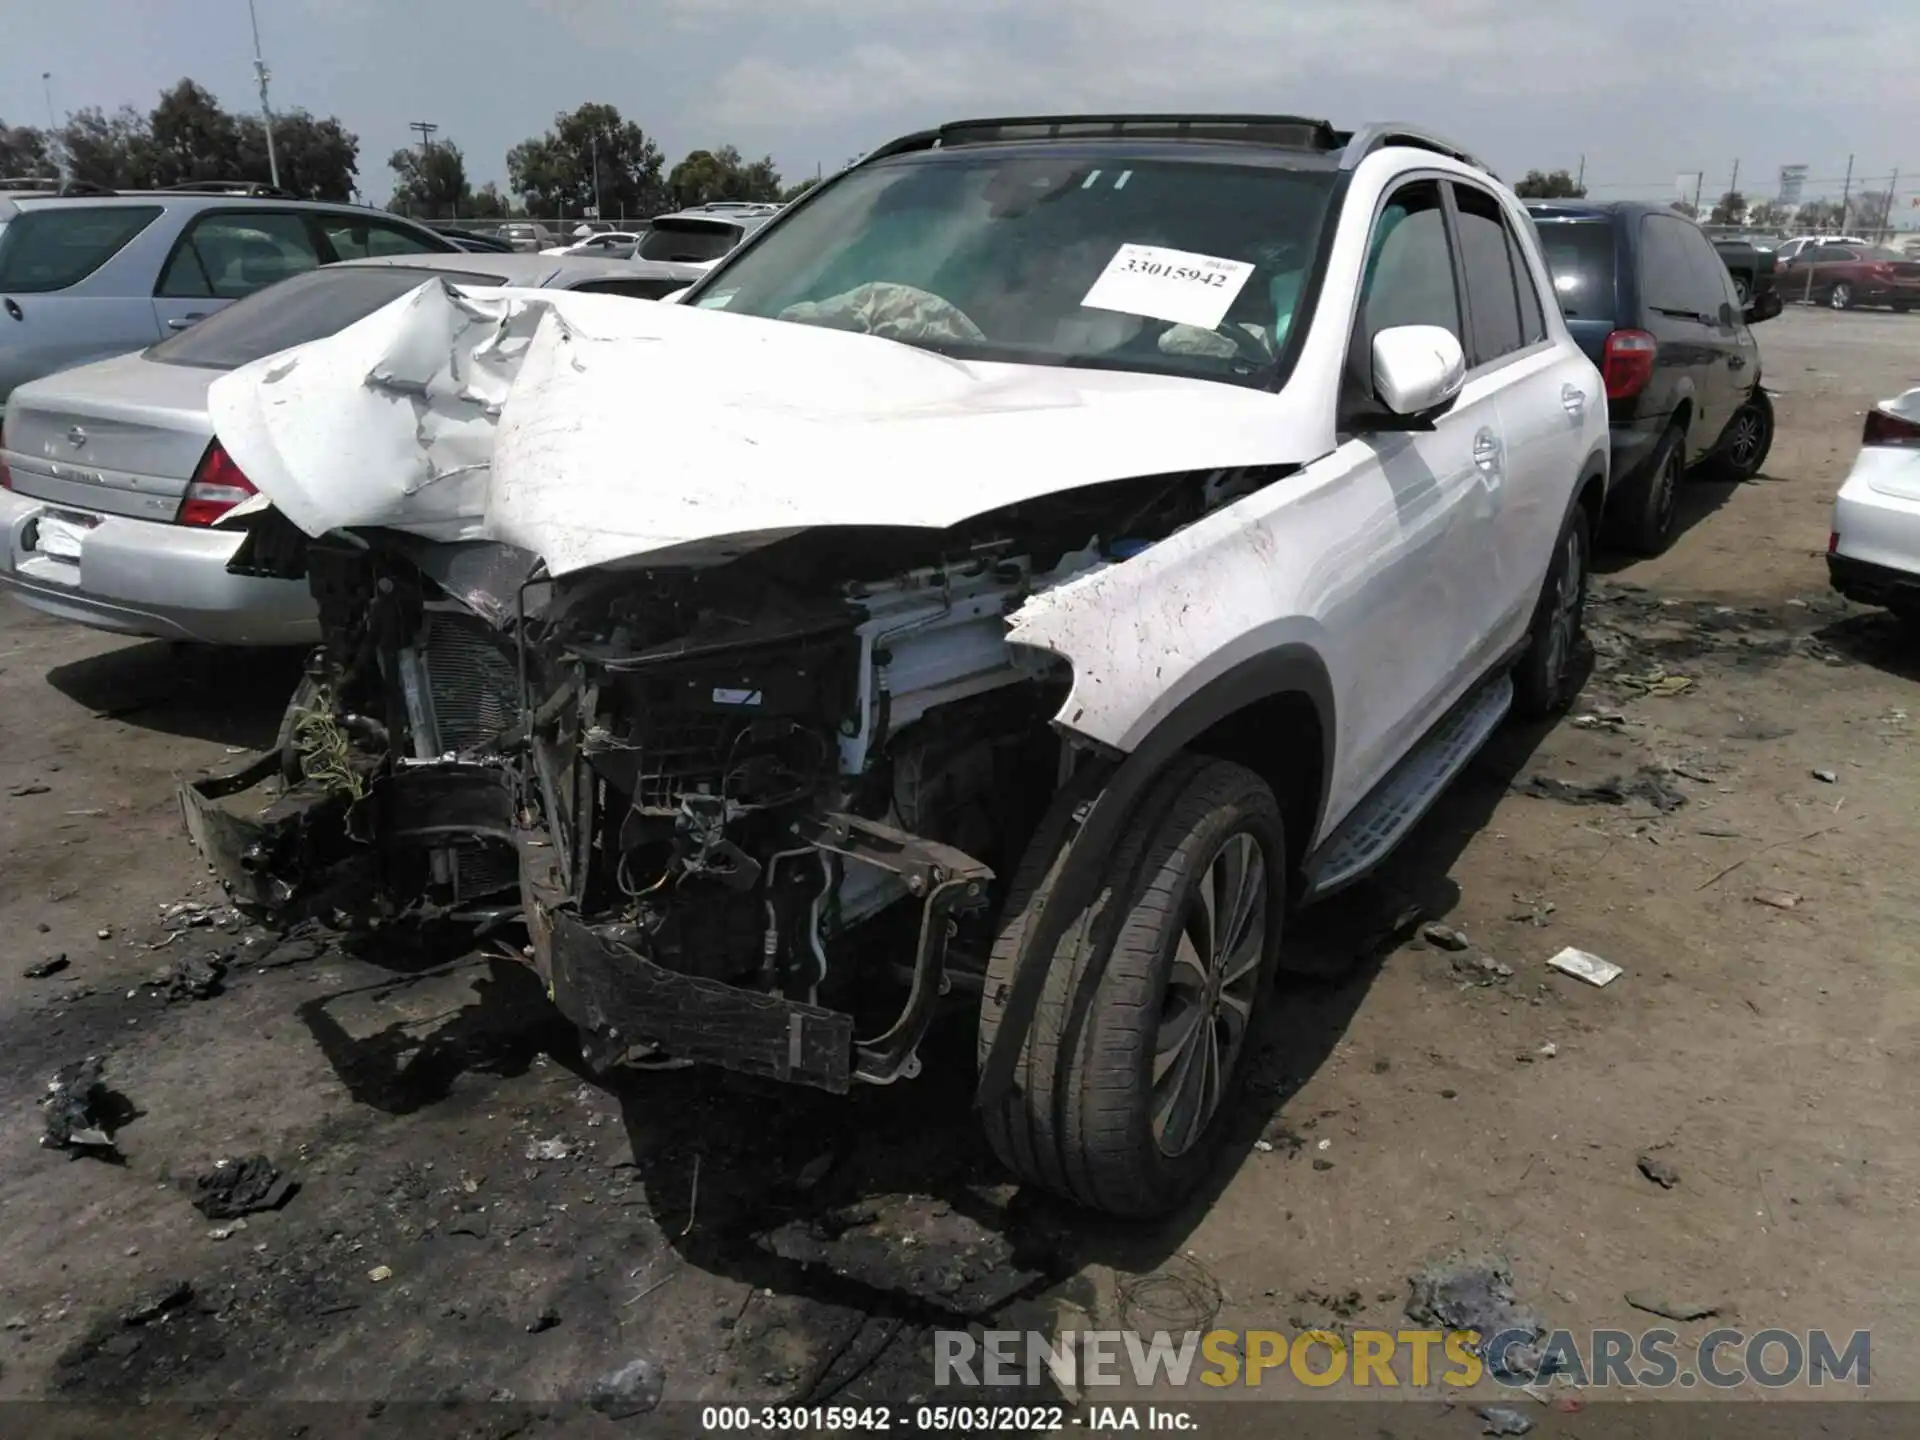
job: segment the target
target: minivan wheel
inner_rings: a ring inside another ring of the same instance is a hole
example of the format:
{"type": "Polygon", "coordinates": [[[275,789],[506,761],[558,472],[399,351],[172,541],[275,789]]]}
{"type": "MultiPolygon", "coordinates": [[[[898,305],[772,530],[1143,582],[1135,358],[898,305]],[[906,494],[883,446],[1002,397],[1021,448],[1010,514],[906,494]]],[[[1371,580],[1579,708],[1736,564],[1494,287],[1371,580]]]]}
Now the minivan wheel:
{"type": "Polygon", "coordinates": [[[1017,968],[1022,962],[1046,965],[1044,992],[1014,1069],[1012,1092],[982,1115],[988,1137],[999,1158],[1022,1178],[1081,1204],[1121,1217],[1150,1218],[1176,1209],[1210,1173],[1230,1120],[1279,951],[1285,900],[1285,837],[1279,804],[1262,778],[1236,763],[1185,755],[1170,764],[1126,823],[1125,837],[1102,862],[1094,901],[1068,924],[1051,954],[1024,954],[1049,901],[1062,853],[1045,823],[1020,867],[987,971],[978,1050],[985,1063],[1017,968]]]}
{"type": "Polygon", "coordinates": [[[1615,498],[1609,506],[1611,526],[1620,544],[1633,553],[1649,557],[1663,553],[1669,544],[1680,482],[1684,474],[1684,433],[1677,427],[1669,431],[1657,456],[1644,473],[1615,498]]]}
{"type": "Polygon", "coordinates": [[[1845,282],[1835,284],[1829,293],[1828,302],[1831,308],[1838,310],[1846,310],[1852,308],[1854,299],[1851,285],[1845,282]]]}
{"type": "Polygon", "coordinates": [[[1735,412],[1722,439],[1713,468],[1717,478],[1744,482],[1757,474],[1769,454],[1774,434],[1774,415],[1771,399],[1763,389],[1756,388],[1748,400],[1735,412]]]}
{"type": "Polygon", "coordinates": [[[1529,632],[1527,648],[1514,670],[1514,714],[1522,720],[1535,720],[1560,713],[1572,700],[1578,677],[1591,548],[1590,526],[1584,507],[1576,504],[1561,534],[1538,601],[1529,632]]]}

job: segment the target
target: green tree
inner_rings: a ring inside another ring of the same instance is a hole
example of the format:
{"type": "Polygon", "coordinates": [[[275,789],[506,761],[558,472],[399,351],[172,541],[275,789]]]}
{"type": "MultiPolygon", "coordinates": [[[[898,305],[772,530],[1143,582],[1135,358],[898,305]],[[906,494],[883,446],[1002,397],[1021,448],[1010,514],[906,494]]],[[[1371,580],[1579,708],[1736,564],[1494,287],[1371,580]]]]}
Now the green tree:
{"type": "Polygon", "coordinates": [[[1709,224],[1734,226],[1744,223],[1748,206],[1745,197],[1737,191],[1730,190],[1722,195],[1714,204],[1709,215],[1709,224]]]}
{"type": "Polygon", "coordinates": [[[781,193],[780,178],[770,156],[746,163],[736,147],[727,144],[716,151],[702,149],[693,151],[672,170],[667,182],[674,204],[684,208],[716,201],[778,201],[781,193]]]}
{"type": "Polygon", "coordinates": [[[1870,236],[1888,227],[1893,196],[1888,191],[1864,190],[1850,197],[1846,209],[1845,226],[1858,234],[1870,236]]]}
{"type": "Polygon", "coordinates": [[[472,190],[464,167],[464,158],[459,146],[448,139],[394,152],[387,163],[397,178],[389,209],[419,218],[446,219],[472,213],[472,190]]]}
{"type": "Polygon", "coordinates": [[[59,143],[67,156],[72,179],[110,188],[145,188],[153,184],[154,156],[149,120],[130,106],[123,106],[111,116],[92,106],[71,114],[60,132],[59,143]]]}
{"type": "Polygon", "coordinates": [[[0,176],[21,177],[56,178],[60,172],[49,132],[30,126],[10,126],[0,120],[0,176]]]}
{"type": "MultiPolygon", "coordinates": [[[[281,188],[303,198],[348,202],[354,193],[360,139],[332,117],[318,119],[301,109],[276,113],[273,120],[274,151],[281,188]]],[[[236,178],[266,181],[274,171],[268,160],[264,125],[256,115],[239,117],[236,178]]]]}
{"type": "Polygon", "coordinates": [[[1755,230],[1774,230],[1782,227],[1787,223],[1788,215],[1786,209],[1775,200],[1759,200],[1748,207],[1746,224],[1755,230]]]}
{"type": "Polygon", "coordinates": [[[783,192],[779,197],[782,202],[789,202],[798,198],[820,183],[820,177],[815,176],[803,179],[783,192]]]}
{"type": "Polygon", "coordinates": [[[636,123],[624,120],[612,105],[590,103],[556,115],[552,130],[514,146],[506,156],[510,188],[524,200],[530,212],[549,215],[578,215],[596,203],[596,159],[599,202],[607,216],[649,216],[664,208],[669,197],[661,173],[664,158],[657,144],[636,123]]]}
{"type": "Polygon", "coordinates": [[[1584,186],[1577,183],[1569,171],[1563,169],[1550,172],[1531,170],[1514,187],[1516,195],[1523,198],[1557,199],[1562,198],[1584,198],[1587,192],[1584,186]]]}
{"type": "Polygon", "coordinates": [[[1813,200],[1803,202],[1798,206],[1793,217],[1794,226],[1807,231],[1828,231],[1841,229],[1845,223],[1843,207],[1839,201],[1813,200]]]}
{"type": "Polygon", "coordinates": [[[204,87],[190,79],[183,79],[162,94],[148,120],[152,151],[151,185],[162,187],[191,182],[239,178],[239,126],[204,87]]]}
{"type": "Polygon", "coordinates": [[[473,218],[490,219],[505,219],[512,213],[511,206],[493,182],[488,182],[472,193],[467,214],[473,218]]]}

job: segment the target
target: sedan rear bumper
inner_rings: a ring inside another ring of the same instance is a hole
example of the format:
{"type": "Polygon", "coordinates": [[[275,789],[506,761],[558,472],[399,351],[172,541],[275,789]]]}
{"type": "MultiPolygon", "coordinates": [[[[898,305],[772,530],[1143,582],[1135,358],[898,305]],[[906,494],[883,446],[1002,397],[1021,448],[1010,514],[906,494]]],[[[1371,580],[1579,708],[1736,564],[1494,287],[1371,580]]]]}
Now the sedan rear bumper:
{"type": "Polygon", "coordinates": [[[57,618],[121,634],[229,645],[264,646],[315,643],[320,633],[312,597],[301,583],[228,574],[226,567],[245,535],[242,531],[201,529],[76,510],[0,491],[0,588],[31,608],[57,618]],[[49,519],[61,522],[66,545],[43,546],[42,524],[49,519]]]}

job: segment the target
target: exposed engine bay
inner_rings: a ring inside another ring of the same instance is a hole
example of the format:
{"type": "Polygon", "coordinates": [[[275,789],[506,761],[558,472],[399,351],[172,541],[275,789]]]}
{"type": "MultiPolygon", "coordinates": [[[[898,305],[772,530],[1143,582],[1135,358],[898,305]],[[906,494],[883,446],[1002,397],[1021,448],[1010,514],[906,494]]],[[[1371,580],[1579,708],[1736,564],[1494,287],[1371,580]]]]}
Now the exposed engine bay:
{"type": "Polygon", "coordinates": [[[916,1074],[918,1048],[943,994],[978,992],[1003,887],[1078,752],[1050,725],[1072,678],[1053,656],[1008,645],[1008,618],[1033,596],[1127,557],[1271,478],[1269,472],[1230,471],[1133,479],[1026,502],[945,531],[839,527],[807,530],[722,563],[606,566],[551,579],[533,554],[495,542],[435,543],[390,530],[343,531],[309,539],[272,510],[259,516],[232,567],[256,574],[308,576],[325,634],[289,711],[279,750],[243,772],[183,789],[188,828],[237,897],[283,915],[324,914],[386,924],[423,916],[527,931],[526,954],[598,1063],[698,1061],[838,1091],[916,1074]]]}

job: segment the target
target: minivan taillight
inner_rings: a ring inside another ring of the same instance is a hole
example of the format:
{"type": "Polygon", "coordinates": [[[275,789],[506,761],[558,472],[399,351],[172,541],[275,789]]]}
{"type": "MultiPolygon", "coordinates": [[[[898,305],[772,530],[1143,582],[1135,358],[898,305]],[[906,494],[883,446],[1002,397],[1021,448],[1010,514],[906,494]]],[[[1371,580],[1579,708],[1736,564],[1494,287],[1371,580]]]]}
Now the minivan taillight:
{"type": "Polygon", "coordinates": [[[210,526],[229,510],[257,493],[253,485],[216,439],[210,445],[198,466],[181,502],[175,520],[177,524],[203,527],[210,526]]]}
{"type": "Polygon", "coordinates": [[[1646,331],[1631,329],[1616,329],[1608,335],[1604,346],[1603,375],[1607,395],[1610,400],[1632,398],[1646,388],[1652,377],[1657,348],[1655,337],[1646,331]]]}
{"type": "Polygon", "coordinates": [[[1863,445],[1871,446],[1920,447],[1920,423],[1902,417],[1882,408],[1867,411],[1863,429],[1863,445]]]}

